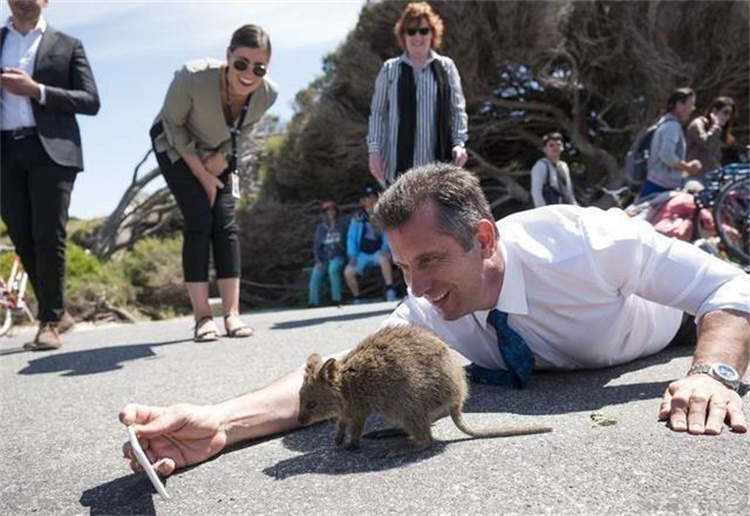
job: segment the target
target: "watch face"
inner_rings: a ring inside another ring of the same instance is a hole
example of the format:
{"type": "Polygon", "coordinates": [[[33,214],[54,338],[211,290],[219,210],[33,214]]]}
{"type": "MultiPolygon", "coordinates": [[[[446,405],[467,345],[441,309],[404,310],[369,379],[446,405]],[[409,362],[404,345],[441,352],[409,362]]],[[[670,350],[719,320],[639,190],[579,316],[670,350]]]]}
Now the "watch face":
{"type": "Polygon", "coordinates": [[[737,372],[731,366],[724,364],[718,364],[713,367],[714,372],[721,378],[727,381],[733,382],[739,380],[739,376],[737,372]]]}

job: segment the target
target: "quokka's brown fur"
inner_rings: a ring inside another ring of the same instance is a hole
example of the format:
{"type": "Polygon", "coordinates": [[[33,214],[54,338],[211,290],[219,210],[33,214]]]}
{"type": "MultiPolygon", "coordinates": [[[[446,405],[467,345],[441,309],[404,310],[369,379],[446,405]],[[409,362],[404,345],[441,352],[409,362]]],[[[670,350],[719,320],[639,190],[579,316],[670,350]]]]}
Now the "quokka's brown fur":
{"type": "Polygon", "coordinates": [[[525,435],[552,431],[550,427],[488,428],[476,431],[464,423],[462,409],[468,394],[468,384],[463,367],[451,354],[446,344],[431,332],[415,326],[395,326],[382,329],[366,338],[340,361],[332,358],[324,362],[318,354],[312,354],[307,361],[304,381],[300,393],[299,423],[305,425],[335,417],[339,420],[335,442],[342,445],[347,428],[350,434],[348,449],[357,449],[366,419],[372,414],[380,414],[400,426],[413,440],[410,451],[422,450],[432,443],[431,424],[435,416],[448,412],[459,429],[470,436],[482,438],[525,435]]]}

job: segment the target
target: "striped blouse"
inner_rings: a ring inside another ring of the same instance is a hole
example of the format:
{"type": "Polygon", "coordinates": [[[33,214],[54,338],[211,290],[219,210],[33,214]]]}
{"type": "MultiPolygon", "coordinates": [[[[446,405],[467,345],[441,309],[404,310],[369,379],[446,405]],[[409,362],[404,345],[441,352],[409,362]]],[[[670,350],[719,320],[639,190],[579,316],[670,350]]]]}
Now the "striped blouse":
{"type": "MultiPolygon", "coordinates": [[[[413,166],[423,165],[434,161],[437,141],[437,134],[435,129],[437,106],[437,83],[429,67],[432,60],[438,59],[447,73],[452,96],[450,117],[452,146],[464,146],[467,139],[467,118],[460,76],[453,60],[432,51],[423,69],[414,75],[417,104],[417,117],[413,166]]],[[[375,89],[372,100],[367,143],[369,152],[378,151],[382,159],[386,182],[390,185],[394,180],[397,158],[398,108],[398,85],[401,61],[411,65],[411,60],[405,53],[399,57],[387,60],[384,64],[375,82],[375,89]]]]}

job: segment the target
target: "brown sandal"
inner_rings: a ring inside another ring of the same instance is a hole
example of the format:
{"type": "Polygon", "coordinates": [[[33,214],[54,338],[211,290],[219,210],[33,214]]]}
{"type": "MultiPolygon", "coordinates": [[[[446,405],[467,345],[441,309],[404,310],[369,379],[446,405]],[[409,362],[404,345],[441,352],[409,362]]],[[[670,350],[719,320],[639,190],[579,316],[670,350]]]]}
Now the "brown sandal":
{"type": "Polygon", "coordinates": [[[196,322],[194,330],[194,342],[210,342],[217,341],[220,337],[219,329],[216,327],[212,316],[204,316],[196,322]]]}
{"type": "Polygon", "coordinates": [[[240,324],[232,328],[227,327],[227,322],[230,317],[237,317],[239,321],[239,316],[234,314],[228,314],[224,316],[224,322],[226,330],[226,335],[231,338],[245,338],[249,337],[253,335],[254,331],[251,327],[246,325],[240,321],[240,324]]]}

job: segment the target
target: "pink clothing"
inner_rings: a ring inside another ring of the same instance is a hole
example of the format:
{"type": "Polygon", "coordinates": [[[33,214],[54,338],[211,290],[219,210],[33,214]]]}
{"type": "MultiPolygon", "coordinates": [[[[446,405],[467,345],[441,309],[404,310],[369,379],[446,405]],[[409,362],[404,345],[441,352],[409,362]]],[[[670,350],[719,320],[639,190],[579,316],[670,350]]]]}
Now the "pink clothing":
{"type": "MultiPolygon", "coordinates": [[[[672,237],[689,242],[693,240],[693,226],[695,217],[696,205],[692,194],[684,192],[676,192],[668,201],[664,203],[650,221],[656,231],[666,236],[672,237]]],[[[701,209],[699,215],[701,228],[712,235],[716,233],[713,219],[708,209],[701,209]]]]}

